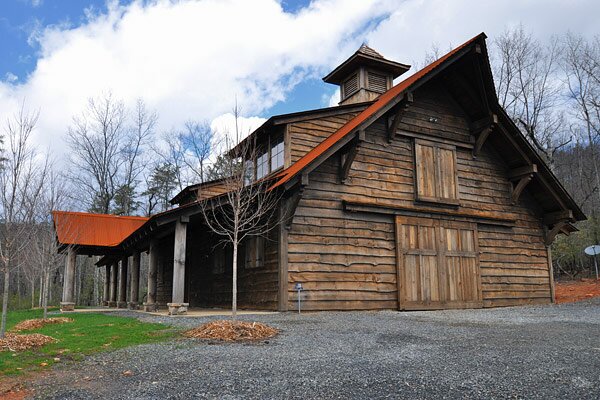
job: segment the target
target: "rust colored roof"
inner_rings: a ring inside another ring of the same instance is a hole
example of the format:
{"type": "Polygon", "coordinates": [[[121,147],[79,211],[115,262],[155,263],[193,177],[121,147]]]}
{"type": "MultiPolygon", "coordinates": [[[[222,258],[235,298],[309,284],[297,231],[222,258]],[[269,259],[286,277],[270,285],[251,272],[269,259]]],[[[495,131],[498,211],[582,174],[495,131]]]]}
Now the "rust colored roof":
{"type": "Polygon", "coordinates": [[[147,221],[147,217],[122,216],[64,211],[52,211],[53,220],[58,242],[62,245],[71,245],[88,246],[109,247],[117,245],[147,221]]]}
{"type": "Polygon", "coordinates": [[[353,132],[372,116],[387,105],[391,101],[404,92],[435,69],[452,56],[481,37],[486,37],[483,33],[476,36],[463,44],[396,85],[386,92],[381,95],[374,103],[354,118],[352,119],[293,164],[278,175],[278,181],[270,188],[273,189],[289,181],[301,171],[341,139],[353,132]]]}

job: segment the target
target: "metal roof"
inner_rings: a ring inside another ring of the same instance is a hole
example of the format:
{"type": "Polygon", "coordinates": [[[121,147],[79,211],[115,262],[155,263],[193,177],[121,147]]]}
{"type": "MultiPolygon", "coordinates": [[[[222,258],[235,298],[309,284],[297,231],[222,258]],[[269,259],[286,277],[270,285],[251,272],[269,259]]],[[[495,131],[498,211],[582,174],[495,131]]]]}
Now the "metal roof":
{"type": "Polygon", "coordinates": [[[116,246],[146,222],[149,219],[145,217],[129,216],[120,216],[104,214],[96,214],[80,212],[62,211],[52,211],[52,215],[57,238],[60,245],[69,245],[103,247],[111,247],[116,246]]]}

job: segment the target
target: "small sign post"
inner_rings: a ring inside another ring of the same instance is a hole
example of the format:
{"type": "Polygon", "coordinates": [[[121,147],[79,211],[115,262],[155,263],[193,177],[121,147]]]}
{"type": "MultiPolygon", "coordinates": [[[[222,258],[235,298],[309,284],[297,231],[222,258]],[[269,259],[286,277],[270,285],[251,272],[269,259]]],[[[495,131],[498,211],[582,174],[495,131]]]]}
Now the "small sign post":
{"type": "Polygon", "coordinates": [[[592,256],[594,259],[595,270],[596,276],[596,280],[598,280],[599,276],[598,270],[597,255],[600,254],[600,245],[593,245],[586,248],[585,248],[584,252],[588,255],[592,256]]]}
{"type": "Polygon", "coordinates": [[[300,315],[301,311],[301,292],[303,289],[302,284],[300,283],[296,283],[295,285],[295,289],[296,289],[298,293],[297,298],[298,296],[298,312],[300,315]]]}

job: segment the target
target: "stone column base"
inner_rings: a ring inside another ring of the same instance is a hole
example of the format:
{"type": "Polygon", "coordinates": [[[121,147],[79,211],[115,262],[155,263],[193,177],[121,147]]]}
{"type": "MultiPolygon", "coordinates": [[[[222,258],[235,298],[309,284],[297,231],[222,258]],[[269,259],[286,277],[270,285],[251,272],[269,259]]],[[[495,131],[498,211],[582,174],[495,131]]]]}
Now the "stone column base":
{"type": "Polygon", "coordinates": [[[109,301],[108,303],[108,307],[115,307],[117,306],[117,302],[115,301],[109,301]]]}
{"type": "Polygon", "coordinates": [[[109,301],[102,301],[101,304],[103,306],[109,306],[109,301]]]}
{"type": "Polygon", "coordinates": [[[158,309],[158,307],[156,303],[143,303],[143,310],[146,312],[156,312],[158,309]]]}
{"type": "Polygon", "coordinates": [[[189,304],[190,303],[167,303],[168,309],[168,314],[171,315],[179,315],[186,314],[188,310],[189,304]]]}
{"type": "Polygon", "coordinates": [[[128,308],[131,310],[137,310],[139,309],[139,305],[138,302],[129,302],[128,304],[128,308]]]}
{"type": "Polygon", "coordinates": [[[75,305],[75,303],[71,302],[60,302],[60,310],[61,312],[65,312],[74,311],[75,305]]]}
{"type": "Polygon", "coordinates": [[[119,308],[123,308],[121,309],[127,308],[127,302],[123,301],[118,301],[116,307],[119,308]]]}

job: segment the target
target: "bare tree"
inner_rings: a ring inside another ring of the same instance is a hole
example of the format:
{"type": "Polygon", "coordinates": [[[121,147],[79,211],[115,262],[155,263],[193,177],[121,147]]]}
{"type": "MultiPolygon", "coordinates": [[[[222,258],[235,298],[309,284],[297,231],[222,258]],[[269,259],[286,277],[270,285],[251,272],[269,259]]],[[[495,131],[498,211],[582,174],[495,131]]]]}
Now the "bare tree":
{"type": "Polygon", "coordinates": [[[138,99],[133,116],[133,124],[128,124],[128,112],[123,102],[114,99],[111,93],[96,99],[90,99],[87,107],[80,115],[73,118],[73,123],[67,133],[67,142],[71,150],[70,162],[72,167],[68,176],[82,194],[88,197],[87,205],[89,210],[101,213],[110,213],[127,214],[132,212],[136,205],[135,184],[146,165],[142,157],[144,150],[152,136],[153,130],[157,120],[156,114],[147,110],[144,102],[138,99]]]}
{"type": "Polygon", "coordinates": [[[39,116],[39,112],[26,112],[24,102],[18,113],[6,121],[5,136],[7,143],[4,160],[0,172],[0,185],[2,189],[0,195],[0,266],[4,275],[2,318],[0,328],[0,338],[5,335],[10,276],[11,271],[20,268],[24,260],[23,254],[28,245],[35,215],[35,207],[42,192],[43,181],[47,168],[47,164],[41,165],[37,162],[35,152],[31,144],[31,136],[39,116]]]}
{"type": "Polygon", "coordinates": [[[495,69],[496,87],[500,103],[529,140],[553,168],[555,152],[570,143],[572,139],[566,126],[564,114],[560,106],[560,97],[562,89],[559,67],[560,54],[562,50],[558,38],[552,38],[546,47],[535,39],[521,25],[514,29],[506,31],[494,41],[497,61],[495,69]]]}
{"type": "Polygon", "coordinates": [[[185,131],[179,135],[179,139],[182,143],[182,148],[184,152],[182,158],[192,174],[195,183],[203,182],[205,178],[205,169],[206,163],[212,152],[212,142],[214,135],[209,123],[207,121],[199,122],[190,120],[185,123],[185,131]]]}
{"type": "MultiPolygon", "coordinates": [[[[221,176],[227,192],[222,195],[208,199],[201,204],[204,221],[210,230],[221,237],[225,243],[230,244],[233,252],[232,263],[232,318],[235,319],[237,314],[237,276],[238,250],[242,242],[249,237],[264,236],[278,224],[274,221],[280,196],[274,191],[269,191],[270,181],[265,179],[254,181],[254,164],[257,154],[257,148],[254,140],[248,139],[238,144],[233,150],[227,152],[223,157],[221,176]]],[[[239,118],[239,110],[236,105],[234,113],[236,119],[235,136],[236,144],[242,138],[238,122],[239,118]]],[[[225,141],[225,145],[233,144],[227,135],[225,141]]]]}
{"type": "Polygon", "coordinates": [[[138,98],[133,113],[133,123],[126,135],[124,145],[121,154],[124,168],[123,175],[115,196],[115,205],[114,210],[115,214],[124,215],[130,215],[138,208],[135,189],[136,185],[139,181],[140,177],[147,168],[148,163],[145,157],[145,149],[149,143],[153,136],[155,126],[158,118],[156,113],[149,111],[142,100],[138,98]]]}
{"type": "Polygon", "coordinates": [[[48,172],[44,187],[43,195],[38,206],[38,213],[35,238],[32,250],[32,254],[41,274],[41,306],[43,309],[43,318],[46,319],[47,315],[50,290],[50,279],[64,263],[64,252],[59,254],[58,244],[56,240],[56,233],[51,218],[51,211],[65,208],[67,197],[67,192],[59,174],[51,167],[48,172]]]}

